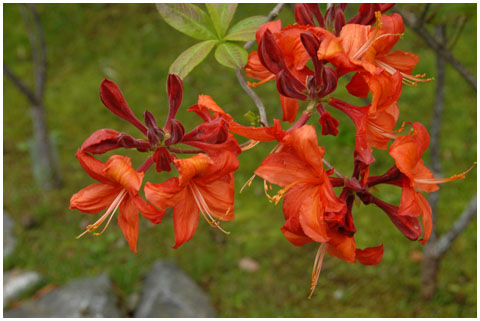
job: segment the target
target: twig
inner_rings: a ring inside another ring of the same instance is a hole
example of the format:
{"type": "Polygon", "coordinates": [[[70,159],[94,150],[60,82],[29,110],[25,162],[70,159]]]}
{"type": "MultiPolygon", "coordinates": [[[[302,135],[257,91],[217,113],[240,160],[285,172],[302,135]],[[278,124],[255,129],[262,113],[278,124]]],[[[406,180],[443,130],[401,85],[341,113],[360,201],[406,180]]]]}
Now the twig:
{"type": "Polygon", "coordinates": [[[328,167],[329,169],[333,169],[335,174],[340,178],[344,179],[345,177],[345,176],[335,169],[327,160],[323,159],[323,161],[324,165],[328,167]]]}
{"type": "Polygon", "coordinates": [[[3,71],[4,75],[8,77],[13,83],[29,100],[33,106],[38,106],[39,102],[33,91],[18,77],[14,74],[12,70],[7,66],[5,62],[3,64],[3,71]]]}
{"type": "Polygon", "coordinates": [[[477,83],[476,79],[465,67],[462,63],[458,61],[446,47],[446,45],[440,43],[434,38],[413,13],[402,10],[396,7],[395,6],[392,10],[402,15],[404,21],[407,26],[415,31],[418,35],[424,39],[428,46],[429,46],[436,52],[440,55],[453,66],[471,86],[476,92],[477,89],[477,83]]]}
{"type": "Polygon", "coordinates": [[[439,257],[443,255],[451,246],[453,242],[462,232],[468,225],[471,220],[475,217],[477,210],[477,199],[475,195],[468,204],[470,205],[467,206],[449,231],[439,238],[435,251],[435,254],[439,257]]]}
{"type": "Polygon", "coordinates": [[[245,92],[251,97],[255,104],[259,112],[261,121],[264,126],[268,126],[268,120],[265,109],[263,103],[259,97],[248,85],[243,77],[241,69],[237,69],[235,72],[239,83],[245,92]]]}
{"type": "MultiPolygon", "coordinates": [[[[440,133],[444,103],[445,75],[445,60],[442,56],[437,54],[436,57],[436,67],[435,98],[432,120],[430,128],[430,147],[431,163],[433,172],[436,177],[441,176],[440,147],[440,133]]],[[[437,213],[437,206],[439,195],[438,191],[430,194],[428,199],[432,210],[432,214],[433,228],[431,236],[431,243],[435,242],[436,238],[436,225],[435,225],[437,213]]],[[[436,28],[436,36],[440,41],[444,41],[446,37],[446,25],[438,25],[436,28]]]]}
{"type": "MultiPolygon", "coordinates": [[[[243,77],[241,69],[237,69],[235,72],[239,83],[245,92],[251,97],[255,104],[259,112],[260,116],[260,120],[263,126],[268,126],[268,120],[266,112],[263,103],[256,93],[250,88],[243,77]]],[[[268,15],[267,20],[271,21],[276,18],[285,4],[281,3],[276,5],[268,15]]],[[[248,41],[244,46],[245,49],[248,50],[252,47],[256,40],[248,41]]]]}
{"type": "Polygon", "coordinates": [[[424,24],[426,16],[431,5],[430,3],[427,3],[425,6],[423,11],[421,15],[419,20],[422,25],[424,24]]]}
{"type": "Polygon", "coordinates": [[[47,62],[46,57],[46,46],[42,28],[39,17],[34,4],[25,4],[20,6],[21,11],[27,27],[27,32],[32,49],[35,85],[35,94],[38,101],[42,101],[45,86],[47,62]],[[32,19],[28,18],[27,7],[31,13],[32,19]]]}

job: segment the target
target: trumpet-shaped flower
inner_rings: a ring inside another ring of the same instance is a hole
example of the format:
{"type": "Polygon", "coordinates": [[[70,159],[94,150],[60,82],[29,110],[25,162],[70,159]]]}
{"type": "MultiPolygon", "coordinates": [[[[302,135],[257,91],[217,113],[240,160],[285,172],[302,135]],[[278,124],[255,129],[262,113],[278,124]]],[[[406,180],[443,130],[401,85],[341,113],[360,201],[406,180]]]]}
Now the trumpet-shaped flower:
{"type": "Polygon", "coordinates": [[[233,173],[238,167],[238,161],[235,155],[228,151],[216,153],[210,157],[204,154],[198,154],[192,157],[184,159],[174,159],[174,163],[180,173],[179,177],[173,177],[162,183],[158,184],[146,183],[144,191],[147,199],[156,206],[163,209],[173,207],[173,216],[175,236],[175,244],[172,248],[176,248],[192,238],[198,226],[199,211],[212,227],[216,227],[225,232],[220,226],[217,220],[228,221],[234,219],[234,180],[233,173]]]}
{"type": "Polygon", "coordinates": [[[155,224],[160,223],[164,214],[164,210],[159,210],[154,207],[142,199],[138,194],[143,179],[144,173],[135,171],[132,167],[130,159],[128,157],[116,155],[112,156],[104,163],[96,159],[92,156],[81,151],[78,151],[76,156],[82,166],[89,175],[100,182],[100,184],[93,184],[81,190],[72,196],[70,202],[70,209],[77,209],[85,213],[94,214],[106,208],[105,214],[93,224],[87,226],[86,231],[79,236],[81,236],[88,232],[92,232],[96,230],[107,220],[106,224],[102,231],[93,235],[99,235],[103,233],[109,224],[117,209],[119,209],[118,223],[132,251],[136,253],[136,249],[138,234],[138,210],[145,217],[155,224]]]}

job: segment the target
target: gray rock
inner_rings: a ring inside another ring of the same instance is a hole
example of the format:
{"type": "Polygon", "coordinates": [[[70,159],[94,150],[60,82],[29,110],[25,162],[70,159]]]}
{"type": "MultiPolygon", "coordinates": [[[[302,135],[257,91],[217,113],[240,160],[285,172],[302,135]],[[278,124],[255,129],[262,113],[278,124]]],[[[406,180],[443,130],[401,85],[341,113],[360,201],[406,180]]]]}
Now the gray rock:
{"type": "Polygon", "coordinates": [[[4,210],[3,215],[3,256],[4,258],[13,252],[16,246],[16,240],[13,235],[14,223],[14,222],[4,210]]]}
{"type": "Polygon", "coordinates": [[[13,301],[20,298],[22,295],[28,291],[34,290],[36,286],[40,284],[42,277],[38,273],[26,271],[16,270],[11,271],[3,273],[3,306],[5,307],[13,301]]]}
{"type": "Polygon", "coordinates": [[[145,278],[139,306],[134,316],[141,317],[214,317],[215,313],[209,301],[208,297],[196,283],[184,272],[173,263],[166,261],[157,261],[145,278]]]}
{"type": "Polygon", "coordinates": [[[55,317],[59,318],[66,317],[121,317],[121,314],[117,307],[117,297],[114,292],[110,280],[107,275],[103,274],[94,278],[85,278],[75,280],[64,286],[54,290],[37,300],[29,300],[17,308],[4,312],[4,317],[55,317]]]}

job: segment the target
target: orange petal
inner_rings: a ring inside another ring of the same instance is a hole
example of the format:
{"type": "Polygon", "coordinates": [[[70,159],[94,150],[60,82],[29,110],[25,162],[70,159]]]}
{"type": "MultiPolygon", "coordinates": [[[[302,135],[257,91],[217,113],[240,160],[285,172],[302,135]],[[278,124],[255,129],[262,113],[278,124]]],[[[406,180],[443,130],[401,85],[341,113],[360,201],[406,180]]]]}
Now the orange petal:
{"type": "Polygon", "coordinates": [[[97,213],[102,210],[106,208],[111,204],[118,194],[122,188],[119,186],[114,186],[107,184],[92,184],[81,190],[72,196],[70,202],[70,209],[77,209],[83,212],[92,214],[97,213]]]}
{"type": "Polygon", "coordinates": [[[298,112],[299,106],[298,100],[280,95],[280,100],[283,113],[283,117],[282,119],[283,121],[287,121],[292,124],[295,120],[298,112]]]}
{"type": "Polygon", "coordinates": [[[313,240],[317,242],[325,242],[329,241],[324,220],[324,205],[320,201],[319,189],[312,190],[308,193],[308,197],[304,198],[299,209],[300,213],[299,220],[303,230],[305,234],[313,240]]]}
{"type": "Polygon", "coordinates": [[[210,157],[204,154],[197,154],[193,156],[185,159],[175,159],[174,163],[178,170],[180,174],[179,179],[179,184],[182,186],[186,186],[194,177],[201,176],[206,172],[208,168],[214,164],[214,163],[210,157]]]}
{"type": "Polygon", "coordinates": [[[216,113],[224,118],[230,123],[233,119],[229,114],[225,113],[223,109],[217,105],[217,104],[210,96],[206,95],[199,95],[198,100],[198,105],[202,106],[215,113],[216,113]]]}
{"type": "Polygon", "coordinates": [[[292,131],[286,136],[284,138],[282,143],[291,146],[295,150],[296,154],[301,159],[308,164],[314,169],[317,176],[321,176],[324,172],[323,167],[323,158],[325,151],[323,147],[318,146],[317,134],[313,126],[309,125],[305,125],[301,127],[292,131]]]}
{"type": "Polygon", "coordinates": [[[356,258],[361,264],[368,265],[374,265],[378,264],[382,260],[383,254],[383,243],[382,245],[375,247],[370,247],[363,250],[359,249],[356,249],[356,258]]]}
{"type": "Polygon", "coordinates": [[[138,195],[132,198],[132,199],[136,207],[144,217],[154,224],[159,224],[162,220],[165,213],[165,209],[158,209],[153,206],[138,195]]]}
{"type": "Polygon", "coordinates": [[[328,245],[328,251],[330,255],[337,257],[343,260],[351,263],[355,263],[356,249],[355,251],[356,243],[354,237],[344,235],[336,231],[329,230],[328,234],[330,238],[328,245]]]}
{"type": "Polygon", "coordinates": [[[192,238],[197,228],[199,219],[199,210],[194,200],[194,196],[189,189],[186,189],[185,192],[179,202],[174,208],[174,213],[173,217],[175,237],[175,244],[173,247],[175,249],[192,238]]]}
{"type": "Polygon", "coordinates": [[[184,186],[180,186],[178,178],[174,177],[175,178],[171,178],[160,184],[152,184],[151,182],[147,182],[144,187],[145,195],[148,201],[149,201],[158,208],[164,209],[175,206],[183,196],[184,186]]]}
{"type": "Polygon", "coordinates": [[[131,161],[129,157],[117,155],[112,155],[106,163],[106,167],[104,171],[109,179],[116,182],[125,188],[131,195],[136,195],[141,187],[144,174],[143,172],[137,172],[132,166],[131,161]]]}
{"type": "Polygon", "coordinates": [[[407,74],[411,74],[419,59],[419,57],[413,53],[400,51],[393,51],[387,55],[379,57],[376,57],[376,59],[387,64],[388,65],[399,71],[407,74]]]}
{"type": "Polygon", "coordinates": [[[311,166],[307,164],[294,153],[292,148],[288,147],[284,147],[281,151],[268,155],[255,172],[255,174],[272,183],[280,186],[285,187],[300,180],[304,181],[310,179],[315,178],[314,172],[311,166]]]}
{"type": "Polygon", "coordinates": [[[116,184],[112,180],[105,175],[104,171],[106,164],[98,160],[89,154],[83,152],[79,149],[75,156],[78,160],[80,164],[84,169],[87,173],[90,176],[96,180],[106,184],[116,184]]]}
{"type": "Polygon", "coordinates": [[[282,226],[281,231],[287,239],[287,240],[295,246],[302,246],[309,243],[313,242],[310,238],[306,236],[301,234],[297,234],[282,226]]]}
{"type": "Polygon", "coordinates": [[[222,180],[217,180],[207,185],[196,183],[195,184],[200,192],[208,207],[210,214],[217,219],[225,221],[229,221],[234,219],[234,196],[235,192],[234,187],[233,174],[230,183],[222,180]]]}
{"type": "Polygon", "coordinates": [[[138,232],[139,228],[138,219],[138,211],[136,207],[131,198],[127,195],[120,205],[120,215],[118,215],[118,223],[128,243],[130,248],[133,252],[137,253],[136,247],[137,247],[138,232]]]}

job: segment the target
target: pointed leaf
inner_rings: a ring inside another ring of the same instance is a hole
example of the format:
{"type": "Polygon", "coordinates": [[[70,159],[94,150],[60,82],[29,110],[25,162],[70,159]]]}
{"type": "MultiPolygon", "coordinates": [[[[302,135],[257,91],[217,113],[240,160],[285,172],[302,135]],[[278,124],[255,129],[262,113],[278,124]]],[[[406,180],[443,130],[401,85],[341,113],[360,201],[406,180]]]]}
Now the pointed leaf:
{"type": "Polygon", "coordinates": [[[260,26],[268,21],[268,18],[265,16],[254,16],[242,20],[233,26],[225,37],[224,40],[237,41],[249,41],[255,39],[255,34],[257,30],[260,26]]]}
{"type": "Polygon", "coordinates": [[[203,40],[218,39],[213,30],[212,23],[208,15],[201,9],[199,7],[192,4],[182,3],[162,3],[160,4],[156,4],[157,9],[162,17],[170,26],[187,35],[196,39],[203,40]]]}
{"type": "Polygon", "coordinates": [[[226,42],[228,43],[223,43],[218,46],[215,52],[215,57],[219,63],[230,68],[238,69],[242,68],[246,65],[248,58],[248,52],[243,48],[236,44],[226,42]]]}
{"type": "Polygon", "coordinates": [[[222,38],[227,30],[233,17],[237,7],[237,4],[233,3],[205,3],[206,6],[211,18],[215,28],[219,37],[222,38]]]}
{"type": "Polygon", "coordinates": [[[207,40],[194,45],[186,50],[182,53],[178,57],[171,65],[169,71],[170,74],[177,74],[180,78],[184,79],[191,71],[195,67],[206,58],[206,57],[213,48],[218,41],[212,40],[207,40]]]}

